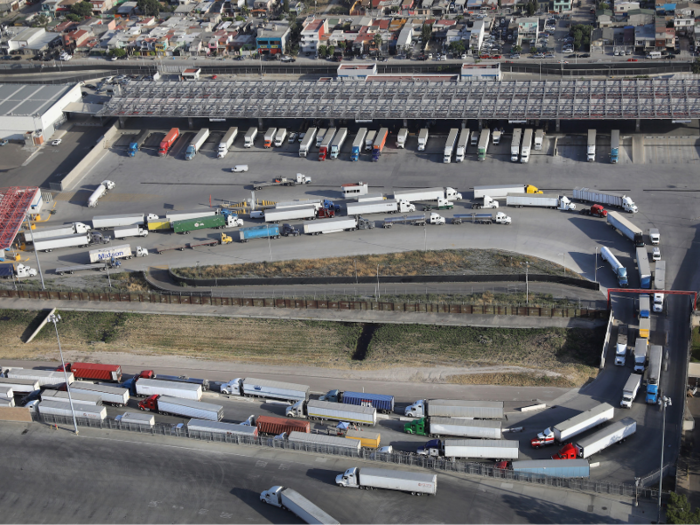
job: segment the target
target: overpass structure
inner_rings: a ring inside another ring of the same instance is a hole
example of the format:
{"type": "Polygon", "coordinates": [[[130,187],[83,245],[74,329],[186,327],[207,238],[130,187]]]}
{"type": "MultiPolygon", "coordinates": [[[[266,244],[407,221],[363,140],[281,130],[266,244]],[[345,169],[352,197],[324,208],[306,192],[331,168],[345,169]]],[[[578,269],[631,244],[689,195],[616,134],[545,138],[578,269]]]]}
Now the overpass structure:
{"type": "Polygon", "coordinates": [[[492,82],[435,82],[415,80],[368,82],[363,80],[275,81],[193,82],[132,82],[125,86],[98,112],[98,116],[129,117],[275,118],[344,119],[352,120],[411,119],[560,120],[657,120],[668,119],[683,120],[700,118],[700,80],[690,79],[656,78],[652,79],[622,79],[492,82]]]}

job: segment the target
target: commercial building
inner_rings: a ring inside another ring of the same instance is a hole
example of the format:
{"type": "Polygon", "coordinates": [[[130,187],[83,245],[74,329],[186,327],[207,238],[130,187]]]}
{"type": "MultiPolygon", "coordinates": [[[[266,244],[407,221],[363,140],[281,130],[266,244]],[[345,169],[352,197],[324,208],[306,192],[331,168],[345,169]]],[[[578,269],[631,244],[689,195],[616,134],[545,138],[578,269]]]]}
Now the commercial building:
{"type": "Polygon", "coordinates": [[[368,76],[377,75],[377,64],[342,64],[338,67],[337,74],[338,79],[352,79],[350,80],[366,79],[368,76]]]}
{"type": "Polygon", "coordinates": [[[259,29],[256,38],[256,47],[259,53],[272,55],[279,54],[285,54],[290,37],[291,32],[288,26],[278,26],[274,23],[271,28],[259,29]]]}
{"type": "Polygon", "coordinates": [[[310,53],[315,55],[318,51],[318,48],[323,37],[328,34],[328,23],[326,19],[315,19],[305,26],[300,34],[299,53],[310,53]]]}
{"type": "Polygon", "coordinates": [[[500,81],[502,78],[500,67],[500,63],[488,64],[471,64],[463,63],[461,69],[461,75],[460,79],[463,81],[500,81]]]}

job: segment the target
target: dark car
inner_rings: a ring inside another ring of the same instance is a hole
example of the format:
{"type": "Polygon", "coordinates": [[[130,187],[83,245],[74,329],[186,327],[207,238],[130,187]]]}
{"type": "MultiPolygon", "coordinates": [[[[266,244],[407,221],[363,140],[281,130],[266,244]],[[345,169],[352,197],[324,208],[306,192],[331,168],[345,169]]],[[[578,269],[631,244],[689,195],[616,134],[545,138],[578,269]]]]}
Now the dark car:
{"type": "Polygon", "coordinates": [[[12,58],[12,56],[8,55],[2,57],[3,60],[11,60],[12,58]]]}
{"type": "Polygon", "coordinates": [[[676,57],[675,55],[671,54],[664,56],[665,59],[675,59],[676,57]]]}
{"type": "Polygon", "coordinates": [[[590,54],[579,54],[578,57],[581,58],[590,58],[590,54]]]}
{"type": "Polygon", "coordinates": [[[22,57],[18,55],[12,57],[12,60],[18,61],[22,59],[22,57]]]}

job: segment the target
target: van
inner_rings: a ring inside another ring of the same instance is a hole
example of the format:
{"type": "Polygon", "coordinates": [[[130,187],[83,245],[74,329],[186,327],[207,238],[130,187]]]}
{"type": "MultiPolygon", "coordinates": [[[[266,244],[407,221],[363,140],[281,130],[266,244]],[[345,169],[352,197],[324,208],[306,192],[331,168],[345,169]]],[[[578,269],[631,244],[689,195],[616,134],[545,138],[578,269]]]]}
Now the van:
{"type": "Polygon", "coordinates": [[[657,51],[652,51],[647,54],[647,58],[650,59],[657,59],[662,57],[662,56],[661,52],[657,51]]]}

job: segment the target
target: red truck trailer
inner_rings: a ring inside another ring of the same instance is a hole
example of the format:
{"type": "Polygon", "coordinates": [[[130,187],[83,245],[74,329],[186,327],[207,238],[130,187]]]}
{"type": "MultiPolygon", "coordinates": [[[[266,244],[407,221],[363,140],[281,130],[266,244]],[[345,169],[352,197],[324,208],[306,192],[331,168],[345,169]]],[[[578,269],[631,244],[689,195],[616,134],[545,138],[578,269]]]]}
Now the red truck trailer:
{"type": "MultiPolygon", "coordinates": [[[[86,379],[115,382],[120,382],[122,378],[122,370],[120,365],[111,365],[75,362],[66,364],[66,372],[72,372],[76,380],[86,379]]],[[[63,371],[63,365],[56,370],[63,371]]]]}
{"type": "Polygon", "coordinates": [[[303,421],[286,418],[267,416],[259,416],[256,420],[255,425],[260,433],[277,435],[285,432],[289,433],[294,431],[305,433],[310,433],[310,425],[309,421],[303,421]]]}
{"type": "Polygon", "coordinates": [[[160,143],[159,151],[158,155],[162,157],[166,155],[172,146],[179,136],[179,128],[172,128],[160,143]]]}

